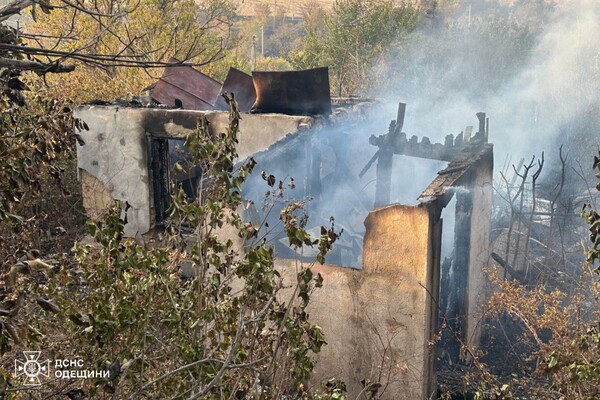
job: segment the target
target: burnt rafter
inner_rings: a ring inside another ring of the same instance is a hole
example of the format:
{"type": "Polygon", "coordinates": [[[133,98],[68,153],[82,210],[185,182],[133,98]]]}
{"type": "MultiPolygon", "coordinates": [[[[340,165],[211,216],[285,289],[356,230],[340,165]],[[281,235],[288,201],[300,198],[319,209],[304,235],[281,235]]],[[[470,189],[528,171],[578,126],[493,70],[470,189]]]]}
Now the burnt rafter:
{"type": "Polygon", "coordinates": [[[476,114],[479,121],[479,128],[478,132],[472,135],[473,126],[467,126],[465,130],[456,136],[450,134],[445,137],[444,143],[432,143],[428,137],[423,136],[420,142],[416,135],[411,136],[409,139],[406,133],[402,131],[406,104],[399,103],[398,115],[396,120],[392,120],[387,133],[379,136],[371,135],[368,143],[379,148],[374,155],[359,174],[361,178],[382,154],[404,155],[409,156],[450,162],[458,158],[462,151],[466,148],[468,144],[480,146],[488,142],[489,118],[486,118],[486,114],[482,112],[476,114]]]}
{"type": "Polygon", "coordinates": [[[400,103],[398,119],[391,121],[388,133],[377,136],[373,135],[368,139],[371,145],[386,149],[397,155],[403,155],[450,162],[456,158],[468,143],[486,143],[488,134],[488,120],[485,113],[481,112],[476,114],[479,120],[479,131],[471,137],[472,127],[468,126],[465,131],[455,137],[451,133],[445,137],[444,143],[432,143],[428,137],[423,136],[420,142],[416,134],[408,138],[406,133],[402,132],[405,104],[400,103]]]}
{"type": "Polygon", "coordinates": [[[372,135],[369,139],[370,144],[379,148],[360,173],[358,177],[362,178],[375,161],[377,161],[375,208],[389,203],[392,177],[392,161],[393,155],[403,155],[449,162],[448,167],[438,173],[438,176],[418,199],[423,202],[429,197],[439,197],[445,194],[445,188],[458,184],[460,179],[470,168],[474,161],[491,151],[492,146],[488,144],[489,120],[483,112],[476,113],[479,123],[478,131],[472,136],[473,127],[469,126],[455,138],[452,134],[446,136],[444,143],[432,143],[428,137],[422,137],[421,141],[414,135],[408,139],[406,133],[402,131],[405,114],[406,104],[400,102],[396,119],[390,122],[388,133],[378,136],[372,135]]]}
{"type": "Polygon", "coordinates": [[[417,136],[413,135],[408,139],[406,133],[402,132],[392,131],[386,134],[378,136],[371,135],[369,143],[380,148],[385,147],[390,149],[393,154],[410,156],[445,161],[452,161],[464,146],[463,135],[462,133],[458,135],[455,141],[453,135],[446,136],[445,144],[437,143],[431,143],[430,139],[425,136],[419,141],[417,136]]]}

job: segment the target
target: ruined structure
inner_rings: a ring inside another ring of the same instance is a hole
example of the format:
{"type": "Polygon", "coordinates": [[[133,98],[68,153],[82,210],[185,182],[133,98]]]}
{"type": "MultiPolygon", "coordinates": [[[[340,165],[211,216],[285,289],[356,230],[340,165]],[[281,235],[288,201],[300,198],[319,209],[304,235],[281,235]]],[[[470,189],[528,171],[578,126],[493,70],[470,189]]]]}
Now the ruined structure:
{"type": "MultiPolygon", "coordinates": [[[[260,168],[281,177],[293,176],[296,183],[295,198],[313,198],[308,210],[316,230],[332,214],[344,231],[326,265],[313,267],[324,276],[324,285],[312,296],[310,313],[312,320],[323,328],[328,344],[318,356],[315,377],[319,379],[338,378],[346,381],[350,397],[355,398],[363,388],[361,381],[380,382],[385,386],[384,398],[429,398],[435,393],[437,356],[434,341],[441,320],[455,333],[440,340],[445,357],[455,362],[466,361],[460,345],[477,345],[480,335],[480,308],[487,296],[483,270],[488,260],[492,193],[493,152],[488,140],[488,128],[485,114],[479,112],[479,129],[474,135],[470,127],[457,136],[447,135],[443,143],[433,143],[427,138],[409,137],[402,131],[406,105],[400,104],[397,115],[386,134],[367,138],[358,134],[373,128],[367,122],[372,105],[353,104],[342,109],[334,104],[332,116],[303,116],[276,114],[242,114],[238,150],[240,160],[253,156],[260,168]],[[394,159],[402,155],[448,162],[424,190],[414,205],[391,204],[393,182],[404,180],[414,186],[411,176],[395,174],[394,159]],[[454,222],[453,249],[451,257],[442,263],[443,210],[456,195],[454,222]]],[[[78,165],[84,193],[84,205],[91,218],[98,218],[114,199],[129,203],[125,235],[138,238],[164,222],[173,178],[174,149],[195,128],[200,117],[208,119],[210,134],[222,132],[228,124],[228,112],[101,105],[78,107],[77,117],[85,120],[90,130],[82,134],[85,145],[78,148],[78,165]]],[[[285,279],[295,280],[295,259],[307,256],[297,254],[274,236],[278,268],[285,279]]],[[[247,180],[243,196],[258,203],[264,192],[260,176],[247,180]]],[[[247,85],[247,78],[234,72],[227,84],[235,88],[247,85]]],[[[326,92],[314,106],[327,115],[331,106],[326,92]]],[[[251,220],[261,207],[247,209],[246,217],[251,220]]],[[[247,92],[244,99],[247,108],[252,95],[247,92]]],[[[290,103],[286,110],[294,110],[296,105],[290,103]]],[[[260,81],[272,79],[261,75],[260,81]]]]}
{"type": "MultiPolygon", "coordinates": [[[[493,163],[492,145],[488,144],[489,122],[484,113],[477,113],[480,129],[473,135],[471,126],[455,138],[447,134],[444,145],[438,143],[432,144],[426,136],[419,142],[416,135],[407,140],[406,134],[401,131],[404,119],[405,105],[400,103],[397,120],[392,122],[386,135],[370,137],[370,143],[380,148],[361,173],[377,158],[377,183],[375,195],[375,206],[382,206],[389,203],[392,174],[392,158],[395,153],[417,157],[449,161],[448,167],[438,172],[437,176],[419,197],[419,207],[425,207],[431,215],[432,232],[440,230],[432,235],[436,260],[432,275],[441,271],[441,287],[431,293],[440,293],[439,306],[445,324],[449,325],[452,331],[459,334],[463,343],[474,347],[478,344],[481,331],[480,321],[482,314],[481,306],[486,298],[486,279],[482,268],[488,261],[490,255],[489,240],[491,228],[493,163]],[[456,193],[454,248],[452,259],[440,266],[441,212],[456,193]]],[[[455,363],[466,356],[460,354],[461,343],[448,336],[441,344],[455,363]]],[[[439,275],[435,280],[440,281],[439,275]]]]}
{"type": "MultiPolygon", "coordinates": [[[[114,199],[128,202],[131,206],[125,231],[126,236],[134,237],[145,234],[154,226],[161,223],[168,205],[169,187],[169,139],[182,140],[195,128],[199,117],[203,115],[209,120],[211,133],[223,132],[228,123],[229,114],[225,112],[205,112],[184,110],[145,108],[133,108],[114,106],[84,106],[77,109],[77,115],[88,123],[90,130],[84,137],[85,145],[78,148],[78,163],[84,192],[84,207],[91,216],[99,215],[114,199]]],[[[246,114],[241,121],[239,156],[243,159],[269,147],[273,143],[311,124],[313,119],[309,117],[278,115],[256,115],[246,114]]]]}
{"type": "MultiPolygon", "coordinates": [[[[487,130],[484,123],[474,136],[447,137],[445,144],[433,144],[427,139],[405,138],[401,122],[393,122],[387,135],[370,138],[377,155],[375,207],[364,220],[365,231],[362,246],[362,269],[328,265],[314,267],[325,277],[324,286],[313,298],[311,316],[326,332],[328,345],[319,355],[316,376],[323,378],[335,376],[345,380],[351,393],[360,393],[362,378],[376,380],[382,368],[389,383],[385,398],[425,398],[435,391],[435,349],[431,344],[438,326],[439,309],[465,343],[478,343],[480,307],[486,296],[482,267],[487,263],[491,212],[492,148],[487,142],[487,130]],[[394,176],[390,161],[396,153],[451,161],[421,194],[418,205],[389,204],[390,181],[404,178],[394,176]],[[453,195],[457,196],[453,261],[441,268],[442,211],[453,195]]],[[[203,114],[210,122],[211,133],[221,132],[227,124],[228,113],[111,106],[82,106],[77,111],[78,117],[86,121],[91,130],[83,135],[85,145],[78,148],[78,164],[84,192],[85,206],[90,216],[99,216],[113,198],[130,204],[125,234],[131,236],[143,235],[163,220],[168,193],[169,141],[183,138],[195,127],[197,119],[203,114]]],[[[331,126],[323,118],[266,114],[244,114],[241,121],[239,151],[240,159],[252,156],[267,166],[279,157],[289,160],[290,173],[296,174],[302,194],[313,193],[316,202],[323,198],[322,175],[327,161],[316,140],[319,135],[326,135],[331,126]],[[292,161],[290,151],[310,156],[292,161]]],[[[444,351],[457,360],[461,357],[459,343],[446,340],[444,351]]],[[[279,263],[282,273],[292,279],[295,271],[290,262],[282,258],[279,263]]],[[[354,165],[348,173],[358,176],[358,169],[363,165],[354,165]]]]}

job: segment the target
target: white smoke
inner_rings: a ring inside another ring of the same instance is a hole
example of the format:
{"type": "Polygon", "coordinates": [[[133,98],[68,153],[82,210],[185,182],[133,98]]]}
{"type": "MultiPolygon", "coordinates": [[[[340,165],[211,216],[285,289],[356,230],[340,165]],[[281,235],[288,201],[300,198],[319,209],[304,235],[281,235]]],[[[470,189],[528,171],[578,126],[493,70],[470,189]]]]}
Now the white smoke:
{"type": "Polygon", "coordinates": [[[498,134],[505,135],[511,140],[506,147],[499,139],[499,149],[508,152],[520,151],[525,156],[551,146],[566,143],[569,137],[560,138],[561,131],[568,125],[572,124],[592,110],[598,110],[600,91],[600,47],[597,40],[600,35],[600,2],[595,1],[568,2],[556,9],[555,14],[546,27],[526,66],[504,89],[500,97],[488,99],[488,108],[494,119],[498,119],[498,134]],[[514,118],[523,115],[523,106],[529,114],[526,118],[514,118]]]}
{"type": "Polygon", "coordinates": [[[600,35],[600,2],[593,0],[563,2],[551,8],[547,17],[540,17],[538,7],[525,8],[531,15],[519,15],[521,22],[515,23],[516,8],[503,6],[472,17],[474,23],[469,26],[466,17],[447,21],[448,26],[436,29],[424,28],[403,43],[386,62],[381,62],[375,73],[386,77],[385,86],[375,90],[390,100],[407,102],[406,131],[419,136],[425,135],[440,142],[447,133],[457,134],[467,125],[477,125],[476,112],[485,111],[490,119],[490,141],[496,145],[496,161],[502,161],[508,153],[515,159],[555,150],[560,143],[568,143],[578,120],[597,113],[600,102],[600,47],[597,42],[600,35]]]}

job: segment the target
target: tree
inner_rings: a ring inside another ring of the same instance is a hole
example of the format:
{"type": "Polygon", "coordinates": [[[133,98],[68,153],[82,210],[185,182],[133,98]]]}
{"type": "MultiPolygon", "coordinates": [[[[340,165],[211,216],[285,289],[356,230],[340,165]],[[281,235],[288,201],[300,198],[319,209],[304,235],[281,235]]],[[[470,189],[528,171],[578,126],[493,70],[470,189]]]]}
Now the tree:
{"type": "Polygon", "coordinates": [[[32,58],[31,62],[17,62],[6,57],[0,59],[1,66],[41,72],[71,72],[76,66],[64,62],[76,60],[92,65],[103,67],[129,66],[134,67],[161,67],[166,65],[164,59],[171,55],[179,55],[183,61],[191,60],[206,52],[202,61],[190,64],[201,65],[214,61],[215,53],[207,51],[203,38],[210,29],[225,26],[215,19],[228,11],[222,2],[204,3],[204,8],[196,8],[193,3],[185,0],[173,2],[158,1],[136,2],[125,0],[108,0],[90,3],[79,1],[71,2],[67,0],[41,1],[16,0],[0,9],[0,22],[28,10],[34,23],[30,24],[24,19],[26,27],[31,27],[31,31],[20,32],[11,38],[6,36],[1,48],[15,55],[32,58]],[[158,22],[151,18],[162,12],[166,22],[158,22]],[[169,30],[168,22],[178,21],[169,30]],[[158,26],[167,30],[160,33],[158,26]],[[163,42],[155,39],[160,35],[163,42]],[[16,43],[19,39],[27,44],[16,43]],[[184,36],[188,37],[189,41],[183,41],[184,36]],[[194,31],[193,35],[188,34],[190,30],[194,31]],[[41,28],[48,29],[44,33],[41,28]]]}
{"type": "Polygon", "coordinates": [[[398,6],[394,1],[382,0],[361,1],[357,0],[337,0],[333,6],[333,10],[324,16],[324,25],[306,25],[306,38],[301,49],[292,54],[292,62],[299,68],[307,68],[328,65],[331,69],[332,82],[337,95],[354,95],[370,88],[369,71],[388,50],[389,46],[394,42],[400,40],[409,32],[416,28],[420,11],[410,3],[402,3],[398,6]]]}
{"type": "Polygon", "coordinates": [[[51,95],[67,96],[79,102],[95,99],[99,97],[110,99],[141,94],[141,90],[155,81],[170,58],[174,57],[187,64],[201,67],[210,65],[224,56],[224,51],[229,39],[233,15],[232,7],[224,0],[209,0],[198,2],[192,0],[160,1],[108,0],[91,4],[83,3],[77,7],[59,7],[61,0],[54,3],[48,14],[36,12],[34,6],[29,10],[34,17],[32,23],[25,23],[25,31],[19,35],[27,45],[13,47],[25,55],[33,55],[44,60],[45,65],[57,63],[68,70],[78,66],[69,76],[56,76],[47,79],[51,95]]]}

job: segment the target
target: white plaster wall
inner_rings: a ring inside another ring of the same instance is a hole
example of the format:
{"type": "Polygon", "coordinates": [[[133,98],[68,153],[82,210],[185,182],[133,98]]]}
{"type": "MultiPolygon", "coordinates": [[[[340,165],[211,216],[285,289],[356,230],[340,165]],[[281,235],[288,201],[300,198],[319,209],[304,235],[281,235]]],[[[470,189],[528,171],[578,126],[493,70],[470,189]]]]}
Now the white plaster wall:
{"type": "MultiPolygon", "coordinates": [[[[241,115],[238,151],[238,158],[244,159],[258,152],[265,150],[288,134],[295,133],[302,127],[311,128],[315,120],[311,117],[299,116],[291,116],[280,114],[250,114],[246,113],[241,115]]],[[[206,115],[212,125],[212,133],[216,133],[223,132],[228,125],[229,117],[229,113],[225,112],[211,112],[206,115]]]]}
{"type": "Polygon", "coordinates": [[[140,115],[137,109],[113,107],[91,107],[79,108],[76,112],[76,116],[86,122],[91,130],[80,133],[86,145],[78,146],[77,151],[78,168],[85,170],[101,182],[113,199],[120,200],[124,205],[127,201],[131,207],[128,212],[128,223],[125,227],[125,235],[131,237],[146,233],[150,228],[150,189],[146,154],[147,150],[146,135],[140,123],[140,115]]]}
{"type": "MultiPolygon", "coordinates": [[[[148,232],[153,224],[151,217],[152,200],[147,158],[147,133],[170,137],[184,137],[190,133],[195,126],[197,119],[203,115],[207,117],[211,134],[219,134],[227,129],[229,121],[229,112],[212,112],[121,107],[117,106],[81,106],[76,111],[76,116],[86,122],[91,130],[80,133],[86,145],[78,146],[78,167],[86,171],[103,184],[112,198],[123,202],[127,201],[131,207],[128,212],[128,222],[125,227],[125,236],[134,237],[148,232]]],[[[314,124],[314,118],[302,116],[292,116],[277,114],[241,114],[238,150],[239,159],[244,159],[258,152],[266,149],[289,134],[297,133],[301,128],[309,128],[314,124]]],[[[88,210],[88,214],[97,214],[102,210],[88,210]]]]}
{"type": "MultiPolygon", "coordinates": [[[[244,159],[258,152],[265,150],[270,146],[290,133],[295,133],[302,127],[310,128],[314,122],[314,118],[305,116],[292,116],[281,114],[256,114],[242,113],[240,123],[238,153],[239,159],[244,159]]],[[[165,132],[171,137],[185,137],[191,132],[190,128],[177,123],[178,117],[182,114],[182,110],[149,110],[153,113],[159,115],[164,124],[160,126],[155,126],[156,132],[165,132]]],[[[185,110],[184,113],[194,118],[200,118],[203,114],[209,122],[209,131],[214,135],[225,131],[229,124],[229,112],[217,111],[193,111],[185,110]]]]}

